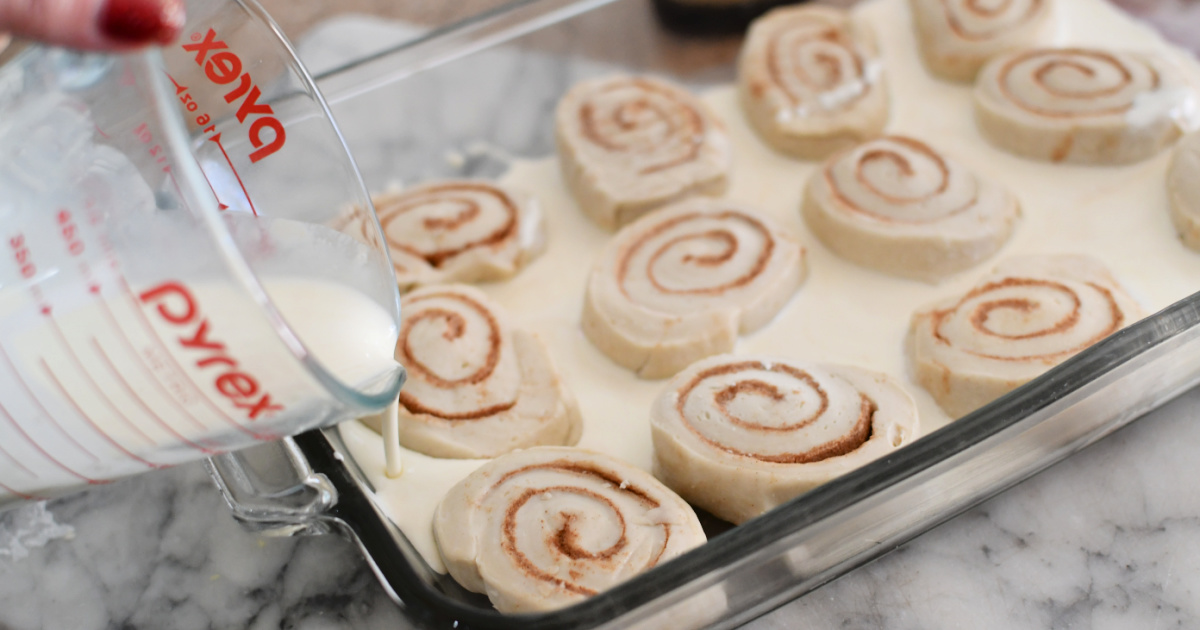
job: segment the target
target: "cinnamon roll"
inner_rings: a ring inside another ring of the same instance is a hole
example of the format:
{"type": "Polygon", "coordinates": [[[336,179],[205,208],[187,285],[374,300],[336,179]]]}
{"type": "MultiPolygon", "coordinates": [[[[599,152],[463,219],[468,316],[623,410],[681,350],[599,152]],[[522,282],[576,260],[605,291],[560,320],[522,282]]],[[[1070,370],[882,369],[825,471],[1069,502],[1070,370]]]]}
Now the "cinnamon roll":
{"type": "Polygon", "coordinates": [[[739,333],[755,331],[768,323],[797,290],[805,277],[804,249],[766,217],[724,201],[695,198],[658,211],[622,229],[607,246],[588,278],[582,322],[583,332],[595,346],[614,361],[648,379],[668,377],[699,358],[732,350],[739,333]]]}
{"type": "Polygon", "coordinates": [[[560,162],[565,182],[584,212],[607,230],[620,227],[651,210],[693,194],[716,196],[724,194],[732,161],[730,141],[723,126],[701,101],[680,87],[666,81],[644,77],[617,76],[581,82],[568,91],[557,107],[555,128],[560,162]]]}
{"type": "Polygon", "coordinates": [[[1200,133],[1191,133],[1180,142],[1175,149],[1168,172],[1167,181],[1171,217],[1178,234],[1185,245],[1194,250],[1200,251],[1200,133]]]}
{"type": "Polygon", "coordinates": [[[482,282],[502,280],[511,277],[545,249],[544,217],[537,200],[530,195],[495,183],[477,180],[444,180],[425,183],[399,192],[378,195],[372,198],[391,255],[397,280],[402,289],[423,285],[456,282],[482,282]]]}
{"type": "Polygon", "coordinates": [[[994,254],[1009,238],[1021,213],[1016,199],[1005,187],[977,174],[920,141],[900,135],[871,140],[834,156],[808,182],[802,212],[811,231],[837,255],[854,263],[894,275],[933,282],[974,265],[994,254]]]}
{"type": "Polygon", "coordinates": [[[780,152],[804,159],[819,159],[881,133],[887,121],[889,106],[875,36],[865,24],[854,22],[846,11],[830,7],[805,6],[777,8],[755,21],[749,30],[739,58],[738,81],[740,98],[749,122],[764,142],[780,152]]]}
{"type": "Polygon", "coordinates": [[[576,402],[560,379],[542,342],[531,333],[511,327],[501,308],[476,289],[462,284],[417,289],[401,299],[402,321],[395,357],[408,371],[408,379],[399,396],[399,443],[408,448],[434,457],[455,458],[491,457],[516,449],[539,445],[575,444],[582,426],[576,402]]]}
{"type": "Polygon", "coordinates": [[[654,403],[651,413],[655,474],[689,502],[737,525],[761,514],[821,484],[888,453],[918,437],[918,416],[914,400],[888,376],[853,367],[767,358],[724,355],[702,359],[674,377],[654,403]]]}
{"type": "Polygon", "coordinates": [[[1081,48],[1023,50],[992,59],[979,74],[974,90],[975,112],[981,134],[993,145],[1014,154],[1038,160],[1087,164],[1125,164],[1151,157],[1197,125],[1197,92],[1165,56],[1143,53],[1081,48]]]}
{"type": "Polygon", "coordinates": [[[1001,0],[989,2],[982,0],[910,0],[919,48],[925,65],[934,74],[953,81],[972,81],[986,62],[996,55],[1015,50],[1050,44],[1056,27],[1054,0],[1001,0]]]}
{"type": "Polygon", "coordinates": [[[468,590],[486,594],[498,611],[506,613],[532,612],[561,608],[598,593],[704,543],[706,538],[695,514],[687,504],[648,473],[610,456],[577,448],[541,447],[509,453],[486,464],[453,487],[438,506],[433,525],[436,542],[450,575],[468,590]]]}
{"type": "Polygon", "coordinates": [[[965,295],[934,304],[915,313],[911,321],[908,347],[916,379],[951,417],[961,417],[1014,389],[1141,317],[1141,309],[1102,264],[1088,256],[1026,256],[1007,260],[965,295]]]}

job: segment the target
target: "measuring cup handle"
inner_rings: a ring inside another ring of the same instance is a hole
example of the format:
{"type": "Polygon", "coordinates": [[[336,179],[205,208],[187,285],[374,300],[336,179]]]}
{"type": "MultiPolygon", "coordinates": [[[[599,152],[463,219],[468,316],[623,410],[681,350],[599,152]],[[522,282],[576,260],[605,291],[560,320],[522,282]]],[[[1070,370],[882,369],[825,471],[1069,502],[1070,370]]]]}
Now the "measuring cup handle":
{"type": "Polygon", "coordinates": [[[248,530],[274,536],[320,535],[334,531],[329,520],[322,518],[337,502],[337,491],[325,475],[313,471],[291,437],[279,441],[261,444],[250,448],[213,457],[206,462],[210,474],[236,519],[248,530]]]}

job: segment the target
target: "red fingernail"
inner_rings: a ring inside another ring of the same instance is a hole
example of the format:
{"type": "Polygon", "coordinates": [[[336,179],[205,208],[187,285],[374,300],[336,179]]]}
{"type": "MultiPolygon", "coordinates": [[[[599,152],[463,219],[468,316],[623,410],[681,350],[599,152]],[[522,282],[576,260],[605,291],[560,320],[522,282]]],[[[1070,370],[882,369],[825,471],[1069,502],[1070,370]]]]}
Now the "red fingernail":
{"type": "Polygon", "coordinates": [[[100,20],[100,29],[109,38],[120,43],[137,44],[155,43],[169,44],[177,37],[184,24],[184,8],[181,0],[108,0],[101,13],[100,20]]]}

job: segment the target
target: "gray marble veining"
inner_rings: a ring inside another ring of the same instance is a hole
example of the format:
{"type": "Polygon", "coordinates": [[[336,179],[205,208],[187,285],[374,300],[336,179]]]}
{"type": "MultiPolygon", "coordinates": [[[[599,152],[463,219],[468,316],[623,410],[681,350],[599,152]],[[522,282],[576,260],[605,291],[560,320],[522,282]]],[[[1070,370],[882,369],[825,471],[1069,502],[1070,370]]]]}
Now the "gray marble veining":
{"type": "Polygon", "coordinates": [[[1196,472],[1200,391],[1192,391],[1172,404],[1000,496],[911,542],[895,553],[820,589],[752,625],[755,629],[843,626],[858,628],[1194,628],[1200,625],[1200,498],[1189,479],[1196,472]]]}
{"type": "MultiPolygon", "coordinates": [[[[1124,628],[1200,628],[1200,498],[1190,480],[1200,474],[1200,461],[1193,455],[1200,444],[1200,391],[1193,391],[1064,462],[918,538],[875,563],[859,569],[746,626],[753,630],[836,627],[893,629],[1124,628]]],[[[387,598],[352,544],[332,535],[307,539],[268,538],[245,532],[232,520],[201,467],[188,467],[133,479],[49,504],[56,523],[72,527],[75,536],[28,548],[28,557],[0,556],[0,627],[7,630],[133,628],[406,628],[401,611],[387,598]]],[[[20,515],[6,515],[0,522],[0,539],[11,533],[20,515]]]]}
{"type": "MultiPolygon", "coordinates": [[[[351,544],[336,537],[305,539],[265,538],[245,532],[230,516],[202,466],[192,465],[130,480],[52,503],[48,509],[58,523],[71,526],[75,535],[29,550],[29,557],[0,559],[0,628],[15,630],[33,629],[174,628],[180,629],[239,628],[401,627],[400,612],[385,596],[351,544]]],[[[0,527],[9,532],[22,514],[6,514],[0,527]]]]}

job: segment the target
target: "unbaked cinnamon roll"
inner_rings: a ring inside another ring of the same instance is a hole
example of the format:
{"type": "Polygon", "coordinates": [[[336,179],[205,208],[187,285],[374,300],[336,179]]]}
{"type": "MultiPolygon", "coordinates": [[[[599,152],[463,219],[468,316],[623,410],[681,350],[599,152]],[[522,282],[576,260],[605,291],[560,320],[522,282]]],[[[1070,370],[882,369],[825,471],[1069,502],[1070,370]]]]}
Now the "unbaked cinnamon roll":
{"type": "Polygon", "coordinates": [[[802,212],[811,231],[839,256],[854,263],[890,274],[933,282],[975,265],[995,253],[1010,237],[1021,211],[1015,197],[1003,186],[979,175],[921,141],[901,136],[891,136],[869,141],[832,157],[808,182],[802,212]]]}
{"type": "Polygon", "coordinates": [[[448,180],[425,183],[400,192],[377,195],[372,199],[392,257],[398,284],[404,289],[419,285],[455,282],[485,282],[509,278],[545,249],[544,217],[538,203],[532,196],[491,182],[471,180],[448,180]]]}
{"type": "Polygon", "coordinates": [[[1033,256],[1009,259],[965,295],[934,304],[914,314],[910,326],[909,353],[917,380],[951,417],[961,417],[1025,383],[1141,317],[1141,309],[1101,263],[1087,256],[1033,256]]]}
{"type": "Polygon", "coordinates": [[[858,368],[760,357],[722,355],[701,360],[671,379],[652,407],[651,424],[654,447],[655,474],[689,502],[731,522],[742,523],[828,481],[888,453],[918,437],[918,415],[913,399],[888,376],[858,368]]]}
{"type": "Polygon", "coordinates": [[[501,308],[476,289],[462,284],[417,289],[401,298],[402,322],[395,357],[406,369],[409,377],[399,396],[399,443],[408,448],[434,457],[457,458],[491,457],[516,449],[540,445],[574,444],[579,438],[581,423],[578,406],[558,375],[542,342],[531,333],[511,327],[501,308]]]}
{"type": "Polygon", "coordinates": [[[994,56],[1015,50],[1050,44],[1056,27],[1054,0],[910,0],[919,48],[926,66],[933,74],[955,81],[971,81],[986,62],[994,56]]]}
{"type": "Polygon", "coordinates": [[[511,453],[490,461],[451,489],[439,506],[432,526],[441,555],[451,576],[468,590],[486,594],[498,611],[510,613],[543,611],[563,607],[598,593],[704,543],[706,539],[694,512],[686,503],[649,474],[611,456],[577,448],[541,447],[511,453]]]}
{"type": "Polygon", "coordinates": [[[556,137],[560,162],[566,184],[585,213],[606,229],[615,229],[660,206],[693,194],[716,196],[724,193],[732,161],[730,143],[725,129],[703,103],[682,88],[666,81],[647,77],[618,76],[580,82],[563,97],[556,110],[556,137]]]}
{"type": "Polygon", "coordinates": [[[1186,131],[1197,127],[1197,93],[1171,62],[1161,55],[1100,49],[1066,48],[1024,50],[995,58],[980,72],[974,91],[976,119],[981,132],[990,143],[1012,153],[1037,160],[1091,164],[1125,164],[1149,158],[1178,139],[1186,131]]]}
{"type": "Polygon", "coordinates": [[[829,7],[805,6],[775,9],[755,21],[749,31],[739,59],[738,79],[740,98],[748,120],[764,142],[782,153],[805,159],[819,159],[881,133],[888,119],[888,100],[874,35],[865,24],[853,22],[846,11],[829,7]]]}
{"type": "Polygon", "coordinates": [[[805,276],[804,249],[766,217],[726,201],[695,198],[658,211],[622,229],[608,245],[588,278],[582,322],[583,331],[592,343],[615,362],[648,379],[668,377],[699,358],[732,350],[738,334],[754,331],[767,324],[799,288],[805,276]]]}
{"type": "Polygon", "coordinates": [[[1176,146],[1168,172],[1167,181],[1171,217],[1178,234],[1185,245],[1194,250],[1200,251],[1200,133],[1191,133],[1176,146]]]}

